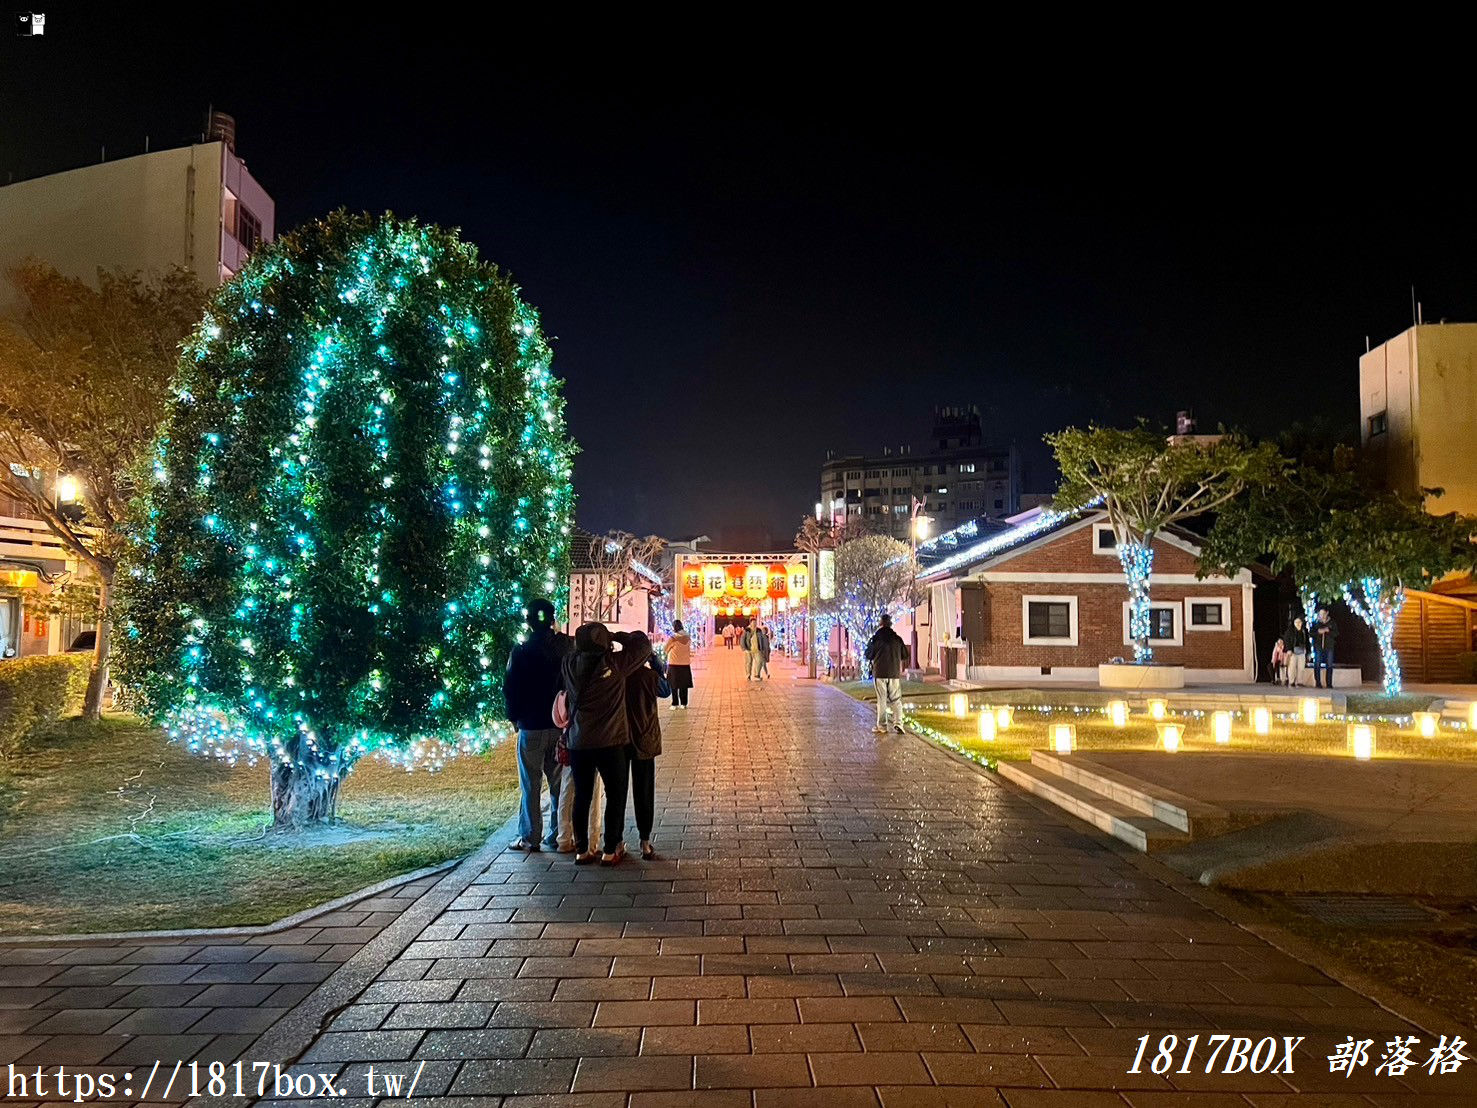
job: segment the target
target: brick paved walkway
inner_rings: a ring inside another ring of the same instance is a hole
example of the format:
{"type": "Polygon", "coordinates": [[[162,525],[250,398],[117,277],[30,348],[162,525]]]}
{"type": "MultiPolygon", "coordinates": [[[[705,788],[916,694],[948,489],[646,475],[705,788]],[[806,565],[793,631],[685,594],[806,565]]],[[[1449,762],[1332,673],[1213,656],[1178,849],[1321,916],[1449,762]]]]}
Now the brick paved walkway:
{"type": "Polygon", "coordinates": [[[1477,1062],[1452,1076],[1374,1074],[1386,1039],[1415,1034],[1424,1061],[1431,1037],[1206,909],[1106,840],[913,737],[870,735],[870,709],[777,668],[777,681],[759,686],[742,681],[737,652],[715,651],[703,660],[690,712],[663,712],[666,753],[658,765],[658,864],[574,868],[568,855],[501,853],[317,1037],[299,1068],[340,1074],[362,1094],[364,1072],[421,1072],[417,1095],[441,1104],[655,1108],[659,1106],[880,1105],[1153,1105],[1398,1104],[1420,1091],[1472,1103],[1477,1062]],[[1306,1035],[1291,1075],[1200,1073],[1204,1045],[1190,1073],[1125,1075],[1140,1037],[1170,1034],[1306,1035]],[[1329,1075],[1326,1057],[1347,1034],[1375,1040],[1368,1065],[1350,1078],[1329,1075]]]}

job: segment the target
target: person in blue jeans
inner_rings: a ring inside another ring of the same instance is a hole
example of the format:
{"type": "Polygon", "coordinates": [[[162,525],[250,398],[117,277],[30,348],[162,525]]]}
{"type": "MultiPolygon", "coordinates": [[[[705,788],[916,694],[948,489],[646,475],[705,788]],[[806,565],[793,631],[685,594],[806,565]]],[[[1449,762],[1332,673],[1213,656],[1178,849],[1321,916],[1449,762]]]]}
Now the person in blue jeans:
{"type": "Polygon", "coordinates": [[[562,687],[561,665],[572,648],[572,639],[554,629],[554,606],[544,598],[530,601],[524,617],[529,636],[509,654],[504,689],[508,720],[518,729],[518,757],[521,794],[518,838],[509,847],[522,852],[558,848],[558,803],[562,770],[557,761],[557,747],[560,731],[552,722],[553,701],[562,687]],[[543,782],[547,780],[549,793],[549,815],[546,834],[542,802],[543,782]]]}
{"type": "Polygon", "coordinates": [[[1318,609],[1311,631],[1315,687],[1324,687],[1321,676],[1325,671],[1327,675],[1327,688],[1333,689],[1333,671],[1338,627],[1332,620],[1328,609],[1324,607],[1318,609]]]}

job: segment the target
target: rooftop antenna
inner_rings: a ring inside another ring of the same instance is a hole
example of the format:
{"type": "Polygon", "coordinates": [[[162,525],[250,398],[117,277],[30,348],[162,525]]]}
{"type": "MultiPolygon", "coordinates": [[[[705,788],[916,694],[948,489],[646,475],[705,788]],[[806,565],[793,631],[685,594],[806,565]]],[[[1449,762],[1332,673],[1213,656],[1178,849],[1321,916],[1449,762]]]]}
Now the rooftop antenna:
{"type": "Polygon", "coordinates": [[[150,144],[150,136],[146,134],[144,144],[144,152],[147,153],[149,152],[150,144]]]}

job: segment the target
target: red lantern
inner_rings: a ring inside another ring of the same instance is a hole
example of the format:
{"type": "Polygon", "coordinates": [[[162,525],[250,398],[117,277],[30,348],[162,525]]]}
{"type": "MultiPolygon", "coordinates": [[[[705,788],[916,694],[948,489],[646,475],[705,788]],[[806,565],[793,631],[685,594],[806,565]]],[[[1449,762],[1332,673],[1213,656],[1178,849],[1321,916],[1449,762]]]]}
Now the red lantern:
{"type": "Polygon", "coordinates": [[[682,574],[682,593],[684,598],[690,600],[699,598],[704,595],[703,575],[702,567],[698,565],[685,565],[682,574]]]}
{"type": "Polygon", "coordinates": [[[772,563],[767,567],[768,579],[767,595],[772,599],[778,599],[787,597],[788,583],[788,567],[780,563],[772,563]]]}
{"type": "Polygon", "coordinates": [[[727,592],[737,597],[743,597],[745,593],[745,573],[746,567],[741,563],[731,563],[726,566],[727,584],[727,592]]]}

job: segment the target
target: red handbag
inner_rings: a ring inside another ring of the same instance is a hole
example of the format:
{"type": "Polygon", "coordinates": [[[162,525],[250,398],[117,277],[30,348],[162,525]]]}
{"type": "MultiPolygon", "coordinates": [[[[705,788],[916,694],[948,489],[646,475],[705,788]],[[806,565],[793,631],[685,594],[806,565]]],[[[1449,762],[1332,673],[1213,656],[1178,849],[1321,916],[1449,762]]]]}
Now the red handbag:
{"type": "Polygon", "coordinates": [[[552,718],[555,725],[561,730],[556,745],[556,763],[562,766],[570,766],[568,740],[568,730],[570,721],[567,692],[562,690],[556,695],[552,709],[552,718]]]}

